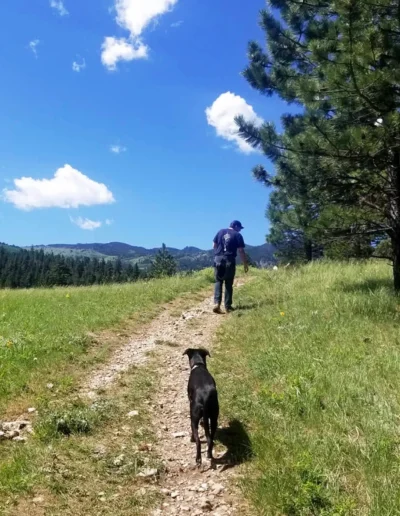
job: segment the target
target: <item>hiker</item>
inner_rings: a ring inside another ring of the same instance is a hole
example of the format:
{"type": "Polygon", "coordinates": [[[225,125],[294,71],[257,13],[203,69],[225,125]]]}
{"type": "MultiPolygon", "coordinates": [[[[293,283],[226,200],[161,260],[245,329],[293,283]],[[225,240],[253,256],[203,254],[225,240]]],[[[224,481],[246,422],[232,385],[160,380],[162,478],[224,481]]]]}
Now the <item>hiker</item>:
{"type": "Polygon", "coordinates": [[[235,219],[230,225],[228,229],[223,229],[218,232],[214,239],[213,244],[215,254],[214,259],[215,283],[214,306],[213,313],[222,313],[221,308],[223,284],[225,281],[225,309],[228,313],[234,310],[232,306],[233,298],[233,286],[236,269],[236,257],[238,251],[244,265],[244,270],[246,274],[248,271],[247,257],[244,251],[245,245],[244,240],[240,232],[243,228],[242,224],[235,219]]]}

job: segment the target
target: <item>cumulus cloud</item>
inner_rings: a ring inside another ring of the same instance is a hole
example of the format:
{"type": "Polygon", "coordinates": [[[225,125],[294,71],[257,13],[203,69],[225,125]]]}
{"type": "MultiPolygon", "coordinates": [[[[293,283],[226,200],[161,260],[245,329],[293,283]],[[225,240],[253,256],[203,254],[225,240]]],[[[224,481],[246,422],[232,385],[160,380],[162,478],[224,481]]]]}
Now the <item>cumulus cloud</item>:
{"type": "Polygon", "coordinates": [[[78,217],[76,218],[70,217],[71,222],[76,225],[80,228],[84,230],[92,230],[100,228],[102,226],[102,222],[100,221],[94,221],[87,218],[78,217]]]}
{"type": "Polygon", "coordinates": [[[127,148],[123,146],[119,145],[112,145],[110,148],[110,150],[112,153],[119,154],[127,151],[127,148]]]}
{"type": "Polygon", "coordinates": [[[102,63],[110,70],[115,70],[119,61],[131,61],[135,59],[143,59],[147,58],[149,49],[147,45],[143,43],[142,38],[143,33],[150,23],[157,21],[159,17],[172,9],[179,0],[148,0],[144,1],[134,0],[114,0],[115,4],[116,17],[116,21],[119,26],[129,32],[129,36],[125,38],[106,37],[102,46],[102,63]]]}
{"type": "Polygon", "coordinates": [[[3,189],[3,199],[7,202],[12,203],[16,208],[28,211],[41,208],[77,208],[80,206],[89,206],[103,204],[109,204],[115,201],[112,192],[103,184],[92,180],[81,172],[67,164],[63,167],[58,169],[52,179],[34,179],[30,177],[24,177],[13,180],[15,189],[3,189]]]}
{"type": "Polygon", "coordinates": [[[66,9],[64,5],[63,0],[50,0],[50,7],[57,11],[60,16],[65,16],[69,14],[68,10],[66,9]]]}
{"type": "Polygon", "coordinates": [[[76,61],[73,62],[72,67],[73,71],[78,73],[82,70],[86,68],[86,62],[84,58],[81,63],[79,63],[76,61]]]}
{"type": "Polygon", "coordinates": [[[38,55],[37,48],[40,43],[40,40],[38,39],[34,40],[33,40],[29,43],[29,47],[30,49],[33,53],[36,58],[38,57],[38,55]]]}
{"type": "Polygon", "coordinates": [[[139,40],[132,41],[125,38],[106,37],[102,46],[102,51],[101,58],[103,65],[107,67],[111,71],[115,71],[117,68],[118,61],[131,61],[135,59],[143,59],[148,57],[148,47],[139,40]]]}
{"type": "Polygon", "coordinates": [[[227,92],[220,95],[211,106],[206,109],[207,122],[211,126],[215,128],[217,135],[230,142],[235,143],[239,151],[248,154],[256,151],[238,135],[238,128],[234,120],[237,115],[242,115],[246,121],[252,122],[257,125],[261,125],[263,121],[255,112],[252,106],[247,103],[243,98],[230,92],[227,92]]]}

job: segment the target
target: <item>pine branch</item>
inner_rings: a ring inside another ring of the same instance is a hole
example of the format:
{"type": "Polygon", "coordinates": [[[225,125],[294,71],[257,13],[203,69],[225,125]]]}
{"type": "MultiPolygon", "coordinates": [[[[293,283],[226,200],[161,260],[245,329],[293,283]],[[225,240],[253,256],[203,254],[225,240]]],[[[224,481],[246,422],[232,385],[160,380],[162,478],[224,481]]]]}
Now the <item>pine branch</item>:
{"type": "Polygon", "coordinates": [[[246,121],[244,117],[240,115],[240,116],[235,117],[235,122],[238,127],[238,132],[241,138],[242,138],[250,145],[254,148],[257,149],[262,146],[263,141],[261,136],[260,131],[254,123],[246,121]]]}

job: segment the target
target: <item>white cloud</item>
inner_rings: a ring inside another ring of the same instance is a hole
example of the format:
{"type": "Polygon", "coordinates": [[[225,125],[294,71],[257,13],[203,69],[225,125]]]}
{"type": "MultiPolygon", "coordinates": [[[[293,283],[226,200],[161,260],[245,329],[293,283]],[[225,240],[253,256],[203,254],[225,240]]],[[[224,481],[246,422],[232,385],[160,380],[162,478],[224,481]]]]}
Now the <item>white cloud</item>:
{"type": "Polygon", "coordinates": [[[115,221],[111,219],[107,219],[106,218],[105,223],[107,226],[111,226],[114,222],[115,221]]]}
{"type": "Polygon", "coordinates": [[[87,218],[78,217],[74,219],[74,218],[70,217],[70,221],[74,224],[78,226],[80,228],[84,230],[92,230],[100,228],[102,226],[102,222],[100,221],[94,221],[87,218]]]}
{"type": "Polygon", "coordinates": [[[129,32],[129,36],[125,38],[106,37],[102,46],[102,62],[111,71],[115,71],[119,61],[131,61],[135,59],[144,59],[148,57],[149,48],[142,40],[142,33],[148,27],[150,23],[157,21],[159,17],[172,9],[179,0],[114,0],[115,4],[116,17],[116,21],[118,25],[129,32]]]}
{"type": "Polygon", "coordinates": [[[120,61],[131,61],[135,59],[143,59],[148,57],[148,47],[139,40],[131,41],[125,38],[106,37],[102,46],[102,51],[101,58],[103,65],[107,67],[111,71],[115,71],[117,68],[117,63],[120,61]]]}
{"type": "Polygon", "coordinates": [[[263,121],[255,112],[252,106],[248,104],[243,98],[230,92],[227,92],[220,95],[211,106],[206,109],[207,122],[211,126],[215,128],[217,135],[228,141],[235,143],[240,151],[247,154],[256,151],[238,135],[238,128],[234,120],[236,116],[241,115],[248,121],[260,126],[263,121]]]}
{"type": "Polygon", "coordinates": [[[79,63],[76,61],[73,62],[72,67],[73,71],[78,72],[78,73],[82,70],[86,68],[86,62],[84,58],[81,63],[79,63]]]}
{"type": "Polygon", "coordinates": [[[12,203],[16,208],[27,211],[40,208],[77,208],[80,206],[88,206],[113,203],[115,200],[112,193],[104,184],[96,182],[86,176],[81,172],[67,164],[63,167],[58,169],[52,179],[34,179],[30,177],[24,177],[14,180],[15,190],[7,189],[3,189],[3,199],[7,202],[12,203]]]}
{"type": "Polygon", "coordinates": [[[117,14],[116,21],[121,27],[129,31],[132,37],[139,37],[148,25],[159,17],[172,9],[178,0],[148,0],[144,1],[138,0],[115,0],[115,6],[117,14]]]}
{"type": "Polygon", "coordinates": [[[183,20],[180,20],[171,24],[171,28],[178,28],[184,23],[183,20]]]}
{"type": "Polygon", "coordinates": [[[37,48],[40,43],[40,40],[38,39],[34,40],[32,40],[29,44],[29,48],[31,50],[37,59],[38,55],[37,48]]]}
{"type": "Polygon", "coordinates": [[[60,16],[65,16],[69,14],[68,10],[66,9],[64,5],[63,0],[50,0],[50,7],[56,10],[60,16]]]}
{"type": "Polygon", "coordinates": [[[119,154],[127,151],[127,148],[123,146],[119,145],[112,145],[110,148],[110,150],[112,153],[119,154]]]}

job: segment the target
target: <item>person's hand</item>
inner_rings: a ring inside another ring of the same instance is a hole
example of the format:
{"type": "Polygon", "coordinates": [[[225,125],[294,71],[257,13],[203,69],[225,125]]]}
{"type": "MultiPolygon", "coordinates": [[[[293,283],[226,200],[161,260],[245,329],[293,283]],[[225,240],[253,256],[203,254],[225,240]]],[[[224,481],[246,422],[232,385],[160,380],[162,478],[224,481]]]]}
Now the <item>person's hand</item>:
{"type": "Polygon", "coordinates": [[[248,273],[249,269],[249,268],[248,264],[244,264],[244,272],[247,273],[248,273]]]}

